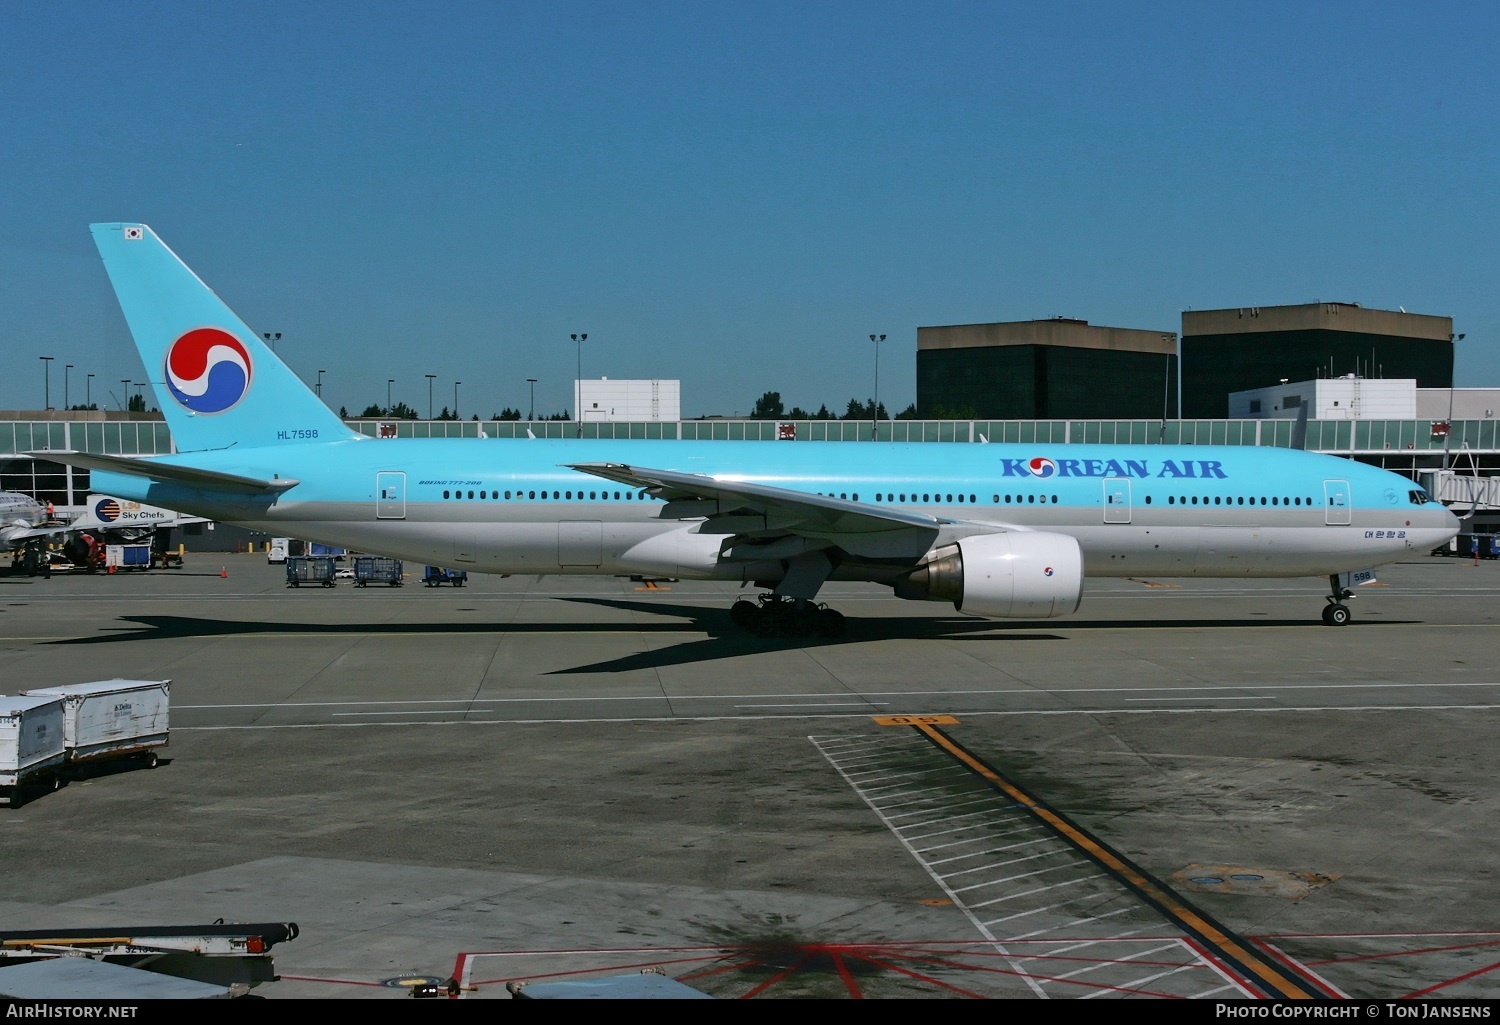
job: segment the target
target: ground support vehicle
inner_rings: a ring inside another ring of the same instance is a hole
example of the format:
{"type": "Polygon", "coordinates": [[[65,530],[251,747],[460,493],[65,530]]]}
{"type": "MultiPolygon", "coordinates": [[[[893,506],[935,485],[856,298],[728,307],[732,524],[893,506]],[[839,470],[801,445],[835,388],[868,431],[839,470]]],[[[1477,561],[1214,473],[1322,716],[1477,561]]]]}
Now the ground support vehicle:
{"type": "MultiPolygon", "coordinates": [[[[0,929],[0,972],[8,983],[28,986],[28,999],[54,999],[76,1003],[97,994],[118,1000],[121,994],[151,1002],[209,997],[242,997],[260,983],[277,979],[272,950],[276,944],[295,939],[299,932],[296,922],[228,924],[221,919],[209,925],[122,926],[117,924],[80,927],[72,924],[37,930],[0,929]],[[220,987],[217,993],[199,991],[210,986],[220,987]]],[[[0,1000],[10,994],[0,990],[0,1000]]]]}
{"type": "Polygon", "coordinates": [[[435,587],[447,583],[457,587],[463,586],[467,580],[467,572],[451,570],[439,567],[427,566],[424,573],[424,586],[435,587]]]}
{"type": "Polygon", "coordinates": [[[61,700],[63,709],[64,767],[69,774],[86,763],[114,759],[133,759],[150,768],[158,763],[158,749],[167,745],[169,736],[169,680],[109,680],[29,689],[24,696],[61,700]]]}
{"type": "Polygon", "coordinates": [[[310,585],[319,584],[325,587],[336,587],[336,564],[333,556],[289,556],[286,562],[287,586],[297,587],[305,583],[310,585]]]}
{"type": "Polygon", "coordinates": [[[354,560],[354,578],[357,586],[364,587],[371,583],[383,583],[393,587],[404,586],[404,563],[400,560],[377,556],[357,556],[354,560]]]}
{"type": "Polygon", "coordinates": [[[66,760],[64,708],[61,697],[44,695],[0,696],[0,800],[14,808],[24,802],[26,789],[34,786],[55,791],[61,784],[61,771],[66,760]]]}

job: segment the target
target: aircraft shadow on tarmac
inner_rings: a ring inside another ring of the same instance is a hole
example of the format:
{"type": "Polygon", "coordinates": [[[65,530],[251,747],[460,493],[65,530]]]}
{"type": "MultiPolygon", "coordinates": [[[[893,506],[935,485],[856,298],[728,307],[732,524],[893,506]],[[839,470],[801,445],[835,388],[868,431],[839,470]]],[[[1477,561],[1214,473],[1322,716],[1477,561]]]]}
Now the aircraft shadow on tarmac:
{"type": "MultiPolygon", "coordinates": [[[[114,644],[141,641],[260,635],[425,637],[499,634],[522,635],[566,635],[580,632],[670,636],[699,631],[709,636],[591,664],[553,670],[554,674],[600,673],[698,663],[770,652],[831,647],[882,640],[987,641],[1066,641],[1069,633],[1081,630],[1130,630],[1172,628],[1242,629],[1300,627],[1331,629],[1314,620],[1269,618],[1209,620],[1068,620],[1041,631],[1035,621],[996,621],[950,616],[847,618],[845,635],[836,637],[756,637],[733,624],[726,608],[617,599],[560,597],[556,600],[654,616],[655,620],[605,623],[367,623],[251,622],[226,619],[144,615],[120,617],[121,625],[95,635],[47,641],[56,645],[114,644]]],[[[1397,625],[1402,621],[1386,620],[1374,625],[1397,625]]]]}

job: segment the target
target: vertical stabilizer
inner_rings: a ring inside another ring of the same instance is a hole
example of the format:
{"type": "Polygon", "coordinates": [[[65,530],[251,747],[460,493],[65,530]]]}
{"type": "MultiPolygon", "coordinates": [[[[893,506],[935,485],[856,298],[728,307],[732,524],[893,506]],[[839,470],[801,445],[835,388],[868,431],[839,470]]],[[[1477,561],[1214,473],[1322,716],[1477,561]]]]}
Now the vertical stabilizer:
{"type": "Polygon", "coordinates": [[[145,224],[109,223],[89,226],[176,446],[180,452],[222,448],[235,444],[247,447],[358,438],[145,224]]]}

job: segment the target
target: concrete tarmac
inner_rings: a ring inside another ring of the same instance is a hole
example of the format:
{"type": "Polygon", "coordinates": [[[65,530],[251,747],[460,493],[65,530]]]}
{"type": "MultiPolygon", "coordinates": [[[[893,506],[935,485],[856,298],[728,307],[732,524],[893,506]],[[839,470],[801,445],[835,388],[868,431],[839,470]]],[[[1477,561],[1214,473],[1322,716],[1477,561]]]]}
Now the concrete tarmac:
{"type": "Polygon", "coordinates": [[[819,597],[849,617],[840,640],[752,638],[729,622],[737,586],[600,577],[473,577],[466,587],[424,588],[414,566],[404,587],[291,588],[262,555],[189,555],[184,569],[106,576],[0,577],[0,692],[110,678],[171,679],[171,741],[158,768],[94,774],[0,814],[0,922],[10,929],[291,921],[301,934],[274,949],[278,979],[254,990],[267,999],[408,999],[412,979],[459,980],[463,999],[509,999],[511,987],[657,971],[714,997],[941,997],[1250,996],[1257,982],[1191,937],[1219,926],[1324,995],[1499,997],[1500,879],[1497,875],[1500,563],[1422,556],[1382,570],[1342,628],[1319,623],[1324,581],[1089,580],[1079,614],[1052,621],[985,622],[863,585],[829,585],[819,597]],[[992,777],[1023,787],[1068,824],[1033,835],[1040,819],[992,777]],[[1137,869],[1188,908],[1174,919],[1142,895],[1137,869]],[[940,716],[941,737],[889,716],[940,716]]]}

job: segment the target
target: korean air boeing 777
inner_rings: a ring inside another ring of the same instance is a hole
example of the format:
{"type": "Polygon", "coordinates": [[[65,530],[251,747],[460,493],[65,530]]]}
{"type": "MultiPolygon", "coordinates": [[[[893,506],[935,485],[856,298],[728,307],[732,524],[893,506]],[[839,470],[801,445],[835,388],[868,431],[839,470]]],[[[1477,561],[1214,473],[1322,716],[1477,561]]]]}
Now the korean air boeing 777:
{"type": "Polygon", "coordinates": [[[1350,460],[1295,450],[1255,447],[567,440],[369,439],[351,430],[144,224],[93,224],[95,240],[175,442],[173,455],[144,458],[56,451],[36,455],[92,469],[94,490],[248,527],[439,566],[491,573],[648,575],[739,581],[770,592],[734,604],[733,619],[758,632],[839,634],[844,619],[814,600],[826,580],[870,581],[889,586],[901,598],[950,602],[962,613],[991,618],[1049,618],[1077,610],[1085,576],[1271,577],[1328,576],[1332,587],[1322,617],[1330,625],[1348,622],[1351,574],[1444,544],[1459,530],[1456,518],[1408,478],[1350,460]]]}

